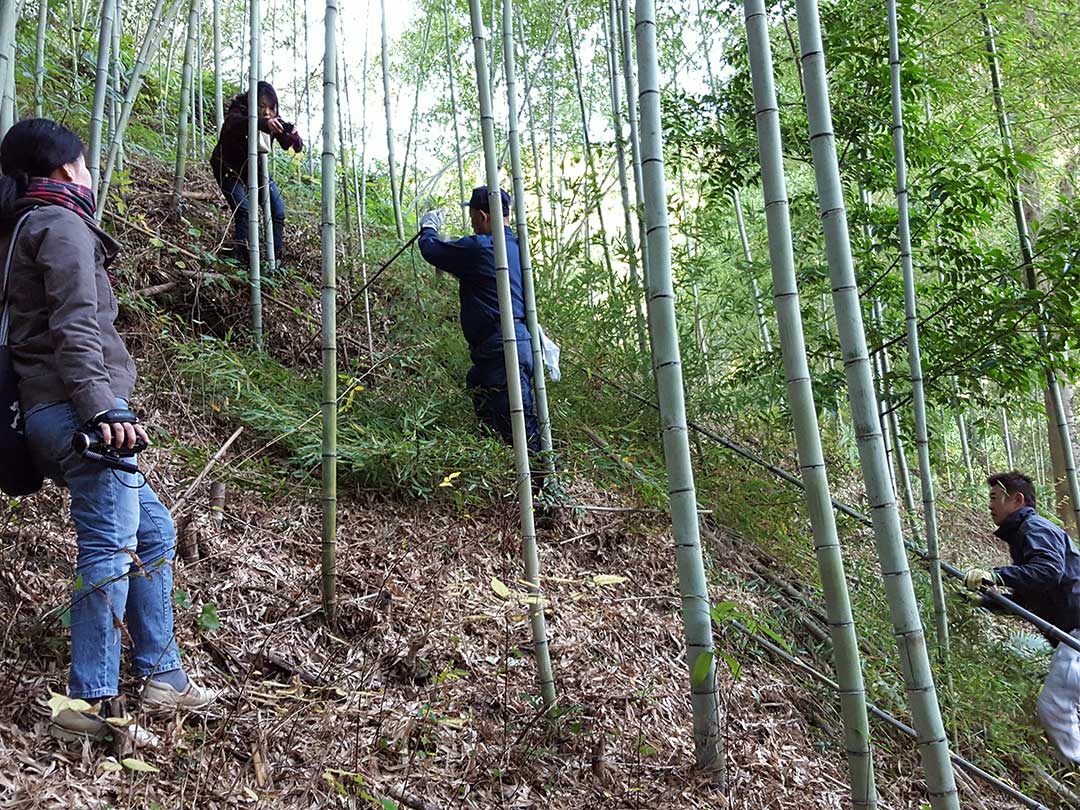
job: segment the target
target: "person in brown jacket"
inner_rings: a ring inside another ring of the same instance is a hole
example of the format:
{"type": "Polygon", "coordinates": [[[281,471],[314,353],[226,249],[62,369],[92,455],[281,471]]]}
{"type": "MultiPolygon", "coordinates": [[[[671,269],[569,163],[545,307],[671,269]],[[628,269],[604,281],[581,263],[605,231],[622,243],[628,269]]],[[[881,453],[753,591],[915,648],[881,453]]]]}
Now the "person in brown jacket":
{"type": "MultiPolygon", "coordinates": [[[[118,310],[107,269],[119,252],[119,244],[94,223],[95,204],[82,139],[51,119],[30,119],[14,124],[0,144],[0,257],[8,263],[9,347],[17,376],[26,438],[34,462],[42,473],[70,490],[77,554],[71,604],[71,660],[68,697],[54,696],[51,733],[63,740],[101,740],[113,733],[108,701],[118,695],[122,635],[131,639],[132,671],[143,680],[142,705],[147,708],[167,711],[204,709],[216,696],[186,676],[173,632],[172,567],[176,535],[170,514],[141,474],[117,470],[78,453],[72,442],[76,433],[94,435],[100,443],[120,451],[150,444],[149,436],[129,406],[136,379],[135,365],[114,324],[118,310]]],[[[147,741],[148,733],[134,726],[128,730],[138,741],[147,741]]]]}
{"type": "MultiPolygon", "coordinates": [[[[248,132],[248,93],[240,93],[229,102],[218,141],[210,157],[211,168],[234,215],[236,244],[246,248],[248,237],[248,220],[250,209],[247,184],[248,132]]],[[[303,141],[295,126],[280,119],[276,90],[268,83],[262,80],[258,85],[259,108],[257,129],[280,144],[283,149],[293,149],[297,154],[303,150],[303,141]]],[[[260,185],[268,180],[275,255],[279,261],[283,256],[284,240],[285,206],[279,188],[272,178],[260,178],[260,185]]]]}

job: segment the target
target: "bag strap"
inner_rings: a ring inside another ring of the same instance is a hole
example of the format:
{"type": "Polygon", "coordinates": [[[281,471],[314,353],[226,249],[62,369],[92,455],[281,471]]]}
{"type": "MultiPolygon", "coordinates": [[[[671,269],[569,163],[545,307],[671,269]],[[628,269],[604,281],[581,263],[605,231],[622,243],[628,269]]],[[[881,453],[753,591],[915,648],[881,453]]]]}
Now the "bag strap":
{"type": "Polygon", "coordinates": [[[19,232],[27,217],[40,206],[36,206],[19,217],[14,227],[0,277],[0,306],[2,310],[0,314],[0,345],[8,345],[9,322],[8,287],[11,261],[19,232]]]}

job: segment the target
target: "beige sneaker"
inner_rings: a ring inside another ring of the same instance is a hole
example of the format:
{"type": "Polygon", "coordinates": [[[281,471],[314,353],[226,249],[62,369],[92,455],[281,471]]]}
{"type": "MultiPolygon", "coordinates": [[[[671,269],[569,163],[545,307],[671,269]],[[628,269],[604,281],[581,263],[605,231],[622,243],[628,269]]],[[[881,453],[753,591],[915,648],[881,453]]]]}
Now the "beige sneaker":
{"type": "Polygon", "coordinates": [[[142,695],[143,705],[148,711],[162,713],[184,710],[189,711],[199,711],[208,707],[217,697],[217,693],[196,684],[190,677],[184,690],[177,691],[172,685],[150,679],[144,688],[142,695]]]}

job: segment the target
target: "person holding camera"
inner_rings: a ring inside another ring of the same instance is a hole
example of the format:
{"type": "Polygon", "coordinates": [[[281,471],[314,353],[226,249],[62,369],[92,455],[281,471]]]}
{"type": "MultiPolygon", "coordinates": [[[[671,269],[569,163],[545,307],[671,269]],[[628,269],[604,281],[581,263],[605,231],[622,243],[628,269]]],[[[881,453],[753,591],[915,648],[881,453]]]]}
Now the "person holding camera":
{"type": "Polygon", "coordinates": [[[119,252],[119,244],[95,224],[95,207],[82,139],[60,124],[41,118],[15,123],[0,145],[0,248],[6,258],[10,356],[17,377],[26,441],[39,471],[70,489],[78,552],[71,601],[71,661],[68,695],[91,704],[88,712],[66,707],[52,718],[51,733],[62,739],[103,739],[110,734],[108,701],[118,695],[122,637],[130,640],[133,674],[145,680],[142,704],[152,710],[202,709],[210,704],[215,695],[186,677],[173,632],[172,586],[175,533],[171,515],[142,476],[107,464],[150,444],[150,437],[128,405],[136,380],[135,364],[114,325],[118,310],[107,269],[119,252]],[[78,452],[72,444],[80,433],[98,448],[97,462],[78,452]]]}

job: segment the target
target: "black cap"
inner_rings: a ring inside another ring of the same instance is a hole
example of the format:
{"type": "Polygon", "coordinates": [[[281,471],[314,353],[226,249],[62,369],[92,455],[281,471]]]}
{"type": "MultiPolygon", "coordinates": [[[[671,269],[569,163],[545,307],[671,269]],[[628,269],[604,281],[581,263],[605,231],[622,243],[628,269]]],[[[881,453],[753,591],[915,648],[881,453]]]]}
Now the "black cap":
{"type": "MultiPolygon", "coordinates": [[[[489,205],[489,190],[487,186],[480,186],[473,190],[470,200],[462,202],[462,206],[466,206],[480,210],[490,212],[489,205]]],[[[511,200],[510,196],[505,189],[500,189],[500,195],[502,199],[502,204],[504,218],[509,216],[511,200]]]]}

